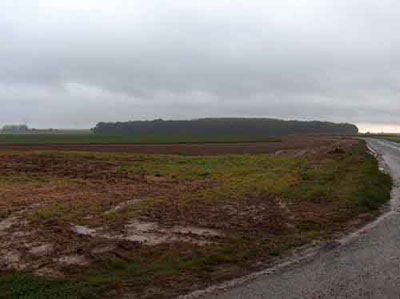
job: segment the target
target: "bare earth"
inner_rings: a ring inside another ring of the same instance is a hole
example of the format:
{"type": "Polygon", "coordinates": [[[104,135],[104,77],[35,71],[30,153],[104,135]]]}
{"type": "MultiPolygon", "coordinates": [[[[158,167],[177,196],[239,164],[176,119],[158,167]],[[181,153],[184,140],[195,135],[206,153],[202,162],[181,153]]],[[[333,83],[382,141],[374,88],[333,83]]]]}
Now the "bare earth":
{"type": "MultiPolygon", "coordinates": [[[[359,168],[372,164],[376,179],[389,178],[379,173],[375,160],[365,152],[365,145],[356,140],[337,137],[311,137],[302,136],[285,139],[281,142],[241,144],[141,145],[134,146],[120,145],[121,151],[136,150],[141,153],[177,153],[200,156],[127,154],[108,152],[119,145],[95,145],[15,146],[21,151],[12,151],[10,147],[0,146],[1,189],[0,196],[0,271],[29,271],[36,275],[74,281],[97,281],[108,286],[111,292],[105,295],[118,298],[170,298],[254,272],[275,263],[277,257],[290,248],[298,248],[303,245],[360,227],[374,217],[373,212],[343,213],[343,208],[352,204],[352,194],[359,190],[369,190],[369,177],[359,176],[359,168]],[[271,152],[275,155],[231,155],[213,156],[220,153],[236,153],[236,151],[250,153],[271,152]],[[304,184],[313,192],[302,200],[298,194],[304,184]],[[78,150],[85,152],[68,152],[51,150],[78,150]]],[[[248,290],[239,288],[221,298],[249,298],[248,290]]],[[[276,291],[277,298],[284,298],[287,284],[283,282],[281,291],[276,291]]],[[[264,296],[264,288],[254,287],[255,297],[264,296]]]]}
{"type": "Polygon", "coordinates": [[[281,141],[267,142],[237,143],[217,143],[185,144],[83,144],[54,144],[32,145],[16,145],[0,144],[0,151],[14,150],[23,151],[39,151],[43,150],[66,151],[81,151],[104,152],[138,153],[149,154],[174,154],[197,155],[241,154],[274,153],[281,150],[295,150],[312,149],[318,147],[330,146],[338,139],[333,137],[311,136],[294,136],[282,138],[281,141]]]}
{"type": "MultiPolygon", "coordinates": [[[[216,292],[212,294],[204,294],[204,298],[216,299],[255,298],[281,299],[302,298],[400,298],[400,210],[399,206],[400,190],[397,186],[393,192],[391,210],[376,221],[358,232],[340,241],[337,247],[319,252],[312,258],[304,262],[295,263],[276,271],[272,274],[259,277],[249,283],[240,285],[228,290],[216,292]]],[[[381,155],[396,184],[400,183],[400,145],[387,141],[369,139],[367,144],[381,155]]]]}

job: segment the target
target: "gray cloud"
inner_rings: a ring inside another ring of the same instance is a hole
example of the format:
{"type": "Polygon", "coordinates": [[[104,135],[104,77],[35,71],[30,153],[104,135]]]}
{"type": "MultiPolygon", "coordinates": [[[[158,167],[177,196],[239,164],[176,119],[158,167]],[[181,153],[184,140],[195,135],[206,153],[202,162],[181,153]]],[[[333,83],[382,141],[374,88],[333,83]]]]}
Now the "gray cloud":
{"type": "Polygon", "coordinates": [[[400,86],[400,19],[400,2],[392,0],[348,0],[344,1],[314,0],[245,1],[241,0],[202,1],[186,0],[167,1],[155,0],[128,1],[84,0],[2,0],[0,4],[0,123],[27,121],[37,127],[89,127],[99,121],[160,118],[188,118],[208,116],[258,116],[356,122],[366,128],[388,126],[400,128],[398,117],[400,86]]]}

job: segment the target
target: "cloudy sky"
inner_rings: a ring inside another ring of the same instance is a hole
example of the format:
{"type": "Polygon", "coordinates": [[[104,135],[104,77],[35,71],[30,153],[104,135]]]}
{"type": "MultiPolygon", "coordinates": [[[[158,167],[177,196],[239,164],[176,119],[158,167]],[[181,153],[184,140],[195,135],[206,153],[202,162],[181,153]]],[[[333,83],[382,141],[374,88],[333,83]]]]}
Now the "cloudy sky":
{"type": "Polygon", "coordinates": [[[400,131],[400,1],[388,0],[144,0],[0,0],[0,124],[25,122],[34,127],[84,128],[92,126],[99,121],[108,121],[162,118],[167,119],[183,119],[216,116],[273,117],[288,119],[313,119],[354,122],[363,130],[385,130],[400,131]]]}

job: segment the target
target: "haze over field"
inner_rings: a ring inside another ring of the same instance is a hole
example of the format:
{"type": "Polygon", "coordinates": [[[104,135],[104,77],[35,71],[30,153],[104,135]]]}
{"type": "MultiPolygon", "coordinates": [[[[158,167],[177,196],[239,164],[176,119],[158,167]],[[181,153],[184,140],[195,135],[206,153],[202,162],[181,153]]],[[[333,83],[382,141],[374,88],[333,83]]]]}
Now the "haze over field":
{"type": "Polygon", "coordinates": [[[121,121],[143,119],[182,119],[231,116],[246,117],[269,117],[306,120],[315,119],[338,122],[355,122],[362,131],[400,131],[399,111],[400,73],[400,19],[400,2],[392,0],[352,0],[340,1],[318,0],[234,1],[148,0],[144,1],[102,0],[2,0],[0,4],[0,124],[25,122],[37,128],[52,127],[88,128],[101,121],[121,121]]]}

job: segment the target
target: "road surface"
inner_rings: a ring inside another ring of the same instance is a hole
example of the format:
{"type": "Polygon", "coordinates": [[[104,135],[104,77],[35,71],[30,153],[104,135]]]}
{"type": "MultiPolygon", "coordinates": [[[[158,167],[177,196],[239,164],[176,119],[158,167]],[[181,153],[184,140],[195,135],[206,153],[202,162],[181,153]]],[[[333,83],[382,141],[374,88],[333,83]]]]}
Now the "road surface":
{"type": "MultiPolygon", "coordinates": [[[[397,186],[393,192],[391,210],[376,221],[360,231],[343,240],[341,245],[330,250],[326,250],[319,253],[306,263],[295,266],[288,267],[270,275],[262,276],[244,285],[240,285],[225,291],[209,295],[202,298],[217,299],[245,299],[257,298],[280,299],[305,298],[309,299],[320,298],[387,298],[400,299],[400,212],[398,201],[400,193],[397,186]]],[[[381,155],[396,184],[400,183],[400,145],[388,141],[368,139],[369,147],[381,155]]]]}

